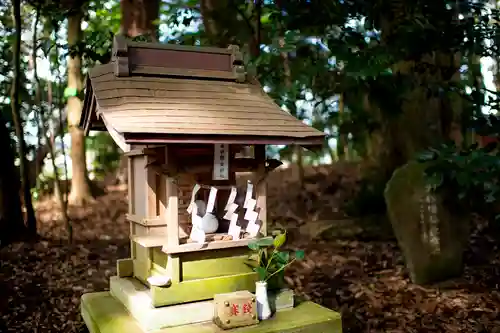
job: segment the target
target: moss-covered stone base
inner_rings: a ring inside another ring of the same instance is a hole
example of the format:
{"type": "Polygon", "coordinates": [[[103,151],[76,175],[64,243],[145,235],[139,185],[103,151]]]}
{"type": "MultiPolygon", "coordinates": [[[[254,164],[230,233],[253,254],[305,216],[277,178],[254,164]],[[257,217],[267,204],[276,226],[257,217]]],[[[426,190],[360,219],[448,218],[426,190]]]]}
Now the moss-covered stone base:
{"type": "MultiPolygon", "coordinates": [[[[168,328],[156,331],[153,333],[218,333],[222,332],[233,333],[336,333],[342,333],[341,317],[338,313],[311,302],[302,302],[292,309],[278,312],[270,319],[253,326],[238,328],[224,331],[211,322],[207,322],[168,328]]],[[[82,316],[88,328],[91,333],[145,333],[121,303],[108,292],[99,292],[82,295],[81,310],[82,316]]]]}

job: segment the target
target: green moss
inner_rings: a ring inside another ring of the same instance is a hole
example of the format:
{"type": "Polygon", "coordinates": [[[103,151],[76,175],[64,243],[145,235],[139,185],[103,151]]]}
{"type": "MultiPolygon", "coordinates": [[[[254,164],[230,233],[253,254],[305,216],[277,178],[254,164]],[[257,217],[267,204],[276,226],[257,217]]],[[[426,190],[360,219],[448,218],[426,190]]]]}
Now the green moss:
{"type": "Polygon", "coordinates": [[[250,273],[239,274],[208,278],[179,282],[181,283],[174,283],[169,287],[165,288],[159,287],[151,287],[151,293],[153,300],[153,305],[157,307],[161,306],[179,304],[197,301],[212,299],[214,294],[226,293],[243,290],[255,291],[255,283],[257,279],[256,273],[250,273]]]}
{"type": "MultiPolygon", "coordinates": [[[[262,321],[257,325],[239,328],[231,330],[232,333],[290,333],[294,332],[309,333],[342,333],[342,327],[341,318],[338,313],[311,302],[303,302],[295,307],[294,309],[278,312],[270,320],[262,321]]],[[[114,298],[108,292],[83,294],[81,307],[82,315],[88,328],[91,333],[145,333],[120,302],[114,298]]],[[[195,324],[169,328],[158,331],[155,333],[213,333],[220,332],[220,329],[210,322],[195,324]]]]}

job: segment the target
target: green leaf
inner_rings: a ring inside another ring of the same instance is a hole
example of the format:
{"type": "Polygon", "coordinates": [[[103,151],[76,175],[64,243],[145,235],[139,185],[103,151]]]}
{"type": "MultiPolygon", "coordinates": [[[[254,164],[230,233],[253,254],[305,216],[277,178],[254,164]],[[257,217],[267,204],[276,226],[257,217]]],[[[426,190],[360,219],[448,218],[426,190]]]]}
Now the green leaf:
{"type": "Polygon", "coordinates": [[[260,247],[267,247],[273,245],[274,239],[270,237],[267,237],[263,238],[257,239],[255,243],[260,247]]]}
{"type": "Polygon", "coordinates": [[[290,256],[289,252],[278,252],[277,254],[276,252],[276,257],[279,264],[284,265],[288,263],[289,262],[289,258],[290,256]]]}
{"type": "Polygon", "coordinates": [[[278,235],[274,238],[273,244],[276,249],[279,249],[286,241],[286,232],[285,232],[278,235]]]}
{"type": "Polygon", "coordinates": [[[427,184],[432,186],[432,188],[438,188],[442,185],[444,180],[443,175],[443,174],[434,173],[434,174],[428,176],[427,179],[427,184]]]}
{"type": "Polygon", "coordinates": [[[427,151],[422,152],[418,155],[417,160],[420,162],[425,162],[435,160],[436,156],[437,157],[435,152],[427,150],[427,151]]]}
{"type": "Polygon", "coordinates": [[[262,24],[266,24],[270,22],[270,15],[272,14],[268,13],[261,16],[261,22],[262,24]]]}
{"type": "Polygon", "coordinates": [[[76,88],[74,88],[66,87],[64,91],[64,97],[67,98],[77,96],[78,92],[76,88]]]}
{"type": "Polygon", "coordinates": [[[305,252],[302,250],[297,250],[295,253],[295,257],[297,260],[301,260],[304,259],[305,256],[305,252]]]}
{"type": "Polygon", "coordinates": [[[257,274],[259,278],[259,281],[264,281],[266,278],[267,273],[265,268],[263,267],[257,267],[253,269],[257,274]]]}
{"type": "Polygon", "coordinates": [[[257,242],[258,241],[251,241],[253,242],[249,242],[248,247],[252,250],[257,251],[259,250],[259,246],[257,242]]]}

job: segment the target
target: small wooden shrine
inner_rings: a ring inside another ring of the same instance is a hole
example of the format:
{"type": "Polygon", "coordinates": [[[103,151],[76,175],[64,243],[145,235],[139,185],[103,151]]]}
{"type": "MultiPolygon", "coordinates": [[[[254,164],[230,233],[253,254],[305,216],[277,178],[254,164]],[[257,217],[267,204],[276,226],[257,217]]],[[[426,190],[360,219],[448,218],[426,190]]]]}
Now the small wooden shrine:
{"type": "MultiPolygon", "coordinates": [[[[128,157],[129,177],[129,210],[127,218],[130,224],[131,258],[117,260],[118,276],[111,279],[110,302],[118,300],[145,330],[172,327],[173,313],[159,315],[159,310],[184,304],[184,318],[189,311],[189,319],[175,322],[182,325],[202,321],[203,315],[197,315],[188,307],[205,306],[217,294],[255,290],[256,275],[246,263],[249,240],[267,236],[266,175],[282,163],[276,160],[266,159],[265,144],[294,144],[306,146],[318,146],[324,143],[324,134],[301,122],[277,106],[256,81],[247,76],[238,47],[231,46],[226,49],[131,42],[120,36],[114,38],[112,62],[95,66],[87,76],[85,97],[80,126],[86,130],[107,130],[128,157]],[[236,187],[236,173],[250,174],[245,188],[236,187]],[[149,303],[140,309],[138,304],[149,303]]],[[[89,300],[97,295],[87,294],[82,299],[82,314],[88,326],[97,326],[89,300]]]]}

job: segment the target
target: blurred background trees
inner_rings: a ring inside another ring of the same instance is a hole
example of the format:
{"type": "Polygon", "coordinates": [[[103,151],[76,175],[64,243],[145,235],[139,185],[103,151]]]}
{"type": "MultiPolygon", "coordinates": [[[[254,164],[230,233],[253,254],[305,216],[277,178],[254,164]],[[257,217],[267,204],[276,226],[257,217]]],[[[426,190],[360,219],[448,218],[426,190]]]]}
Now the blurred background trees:
{"type": "Polygon", "coordinates": [[[494,147],[499,129],[497,124],[500,42],[498,5],[495,1],[395,0],[362,1],[276,0],[166,0],[148,1],[134,0],[108,1],[1,1],[0,5],[0,28],[4,37],[0,42],[0,141],[5,161],[0,178],[0,205],[1,239],[27,232],[36,235],[36,223],[31,200],[53,192],[66,212],[68,205],[82,205],[94,199],[96,184],[126,182],[126,164],[107,133],[94,133],[87,139],[77,126],[82,104],[84,76],[92,64],[109,62],[113,34],[121,33],[132,39],[191,45],[238,45],[242,48],[249,73],[257,77],[268,94],[286,111],[327,134],[323,151],[313,153],[296,147],[278,146],[269,147],[268,153],[296,165],[301,176],[305,166],[340,162],[359,163],[366,177],[357,200],[352,204],[356,213],[384,213],[383,191],[394,170],[416,157],[435,162],[429,172],[429,179],[435,188],[451,188],[460,195],[455,200],[467,202],[473,211],[480,208],[495,216],[493,206],[498,200],[497,176],[500,170],[494,147]]]}

